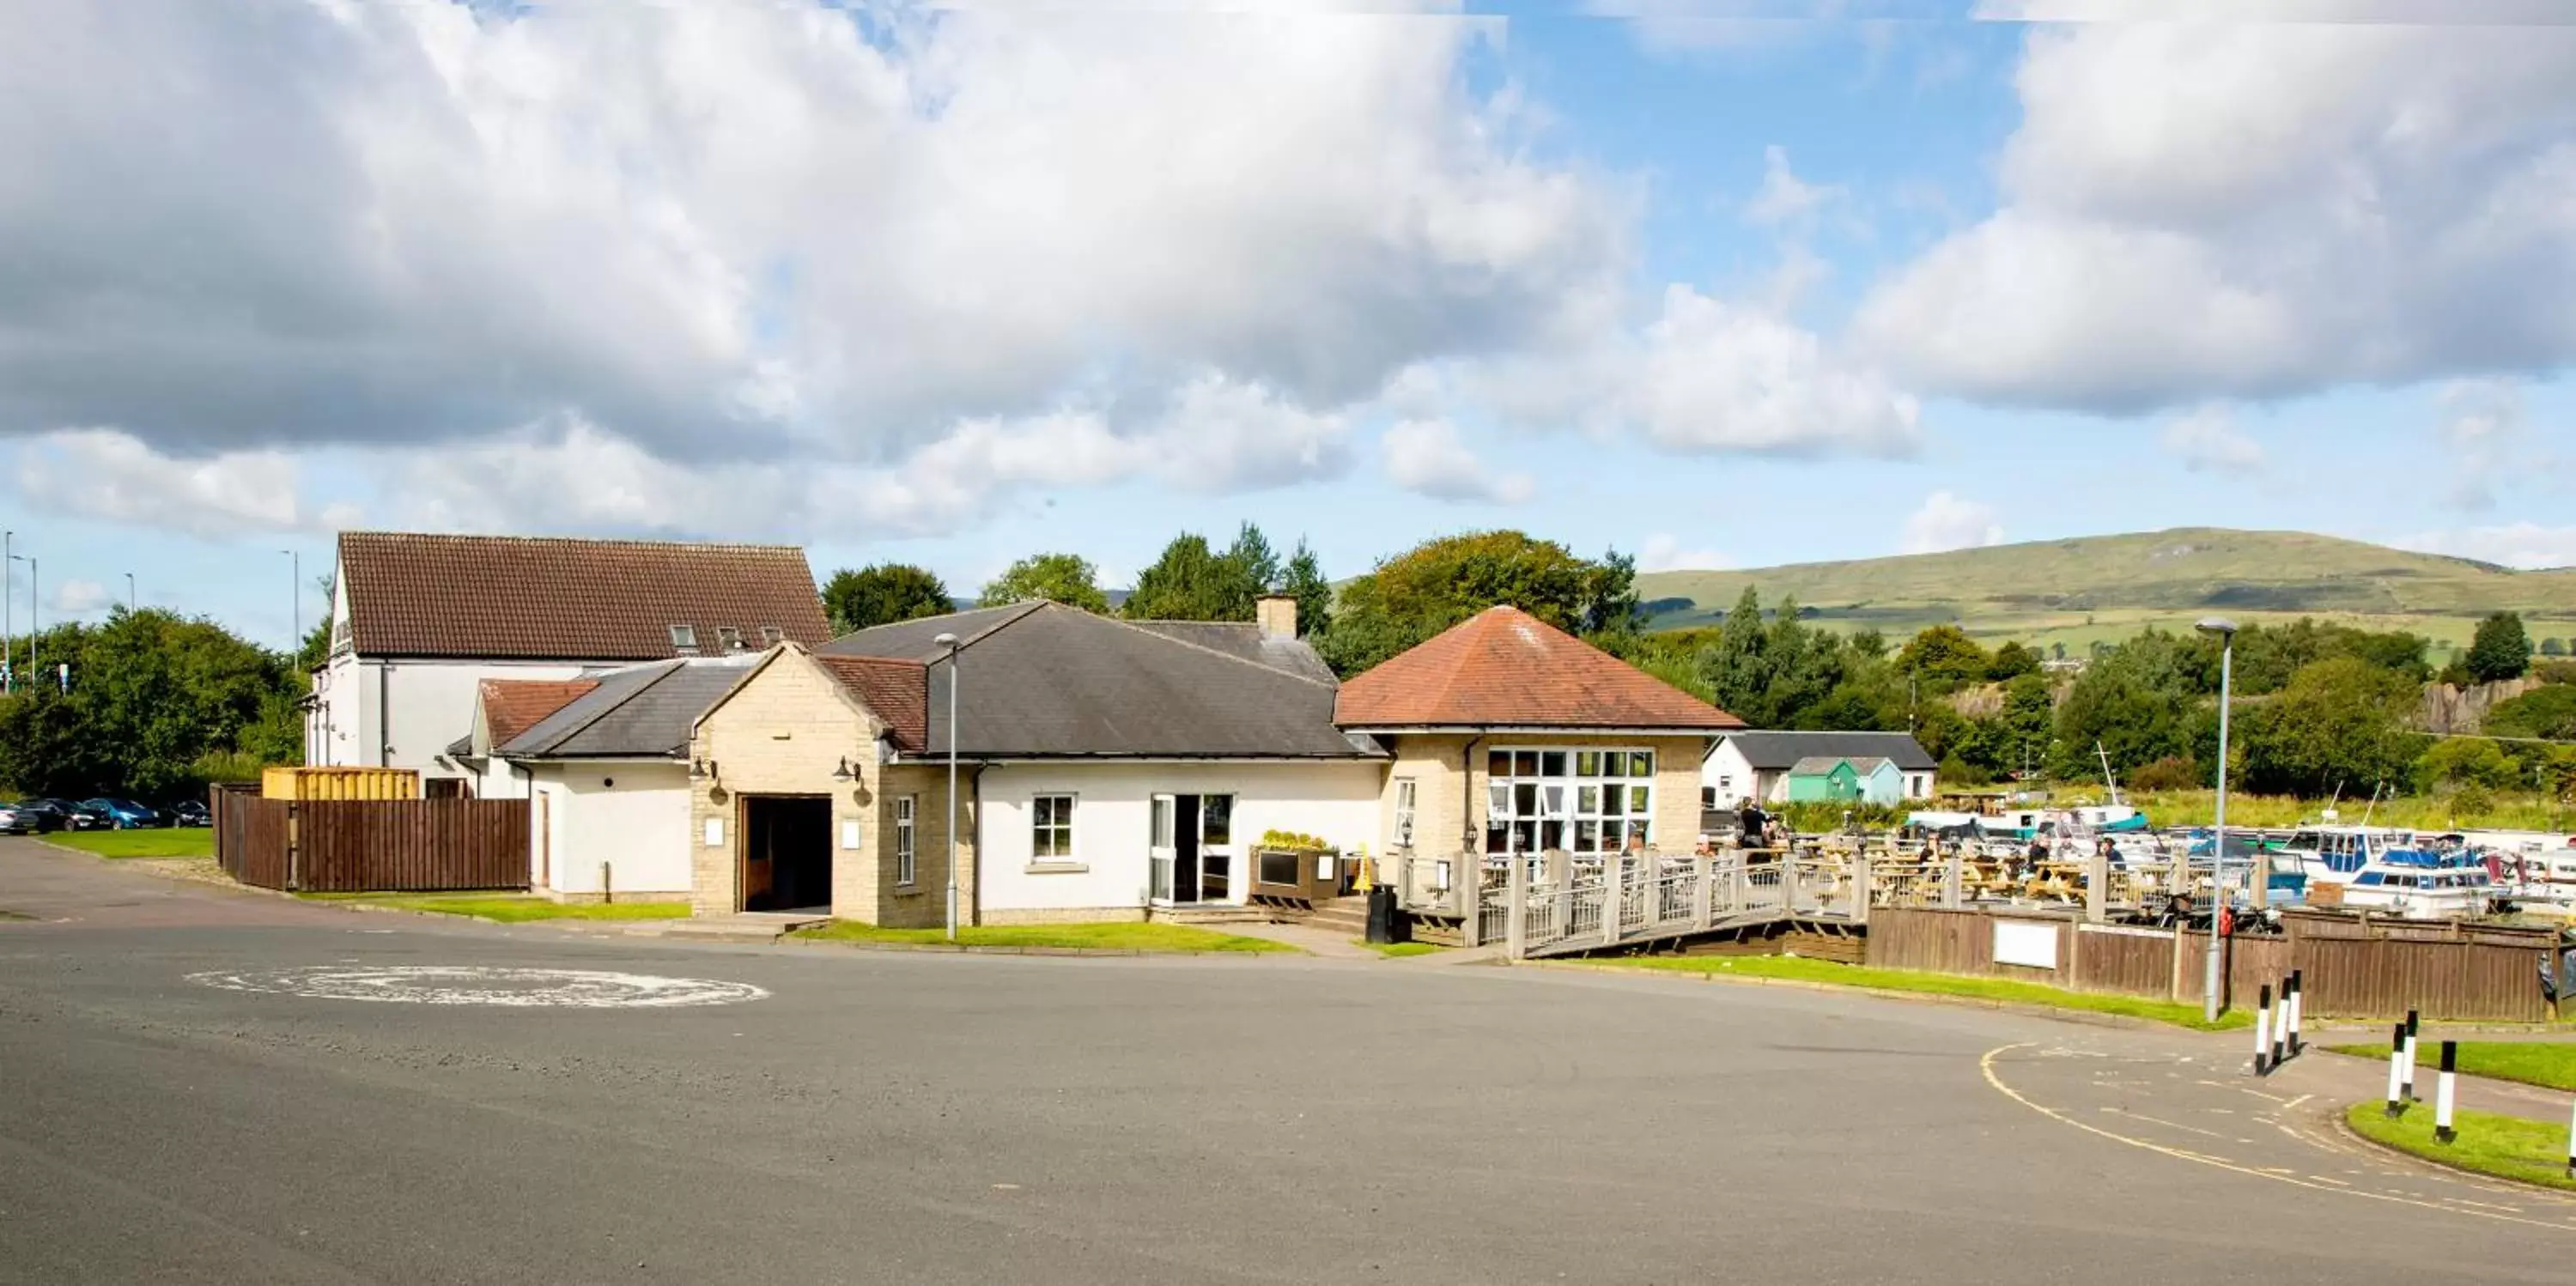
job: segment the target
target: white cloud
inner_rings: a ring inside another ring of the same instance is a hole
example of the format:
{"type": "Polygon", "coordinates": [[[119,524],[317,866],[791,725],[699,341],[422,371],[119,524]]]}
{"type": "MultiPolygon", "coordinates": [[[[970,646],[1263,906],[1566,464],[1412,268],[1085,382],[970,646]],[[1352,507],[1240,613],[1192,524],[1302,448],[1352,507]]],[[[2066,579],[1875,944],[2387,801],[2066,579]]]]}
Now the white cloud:
{"type": "Polygon", "coordinates": [[[1735,560],[1720,552],[1708,549],[1685,549],[1678,537],[1668,533],[1656,533],[1646,538],[1637,555],[1637,569],[1643,572],[1726,569],[1736,566],[1735,560]]]}
{"type": "Polygon", "coordinates": [[[2236,428],[2232,413],[2222,404],[2209,404],[2167,421],[2160,436],[2164,449],[2179,458],[2186,469],[2195,472],[2248,472],[2261,470],[2266,462],[2262,446],[2236,428]]]}
{"type": "Polygon", "coordinates": [[[1785,148],[1775,144],[1765,148],[1765,172],[1762,184],[1744,206],[1743,216],[1747,222],[1760,226],[1775,226],[1802,221],[1812,217],[1824,204],[1842,197],[1842,189],[1833,186],[1810,184],[1800,179],[1791,168],[1785,148]]]}
{"type": "Polygon", "coordinates": [[[2427,532],[2399,538],[2392,543],[2402,548],[2466,558],[2522,569],[2576,568],[2576,526],[2548,527],[2527,521],[2509,525],[2427,532]]]}
{"type": "Polygon", "coordinates": [[[1958,497],[1947,490],[1935,491],[1903,524],[1898,552],[1910,555],[1998,545],[2005,540],[1994,506],[1958,497]]]}
{"type": "Polygon", "coordinates": [[[2548,369],[2576,357],[2576,261],[2566,237],[2576,186],[2576,28],[2158,21],[2033,28],[2017,78],[2025,118],[2001,157],[2002,209],[1883,280],[1856,314],[1855,338],[1915,384],[1986,401],[2132,412],[2210,399],[2281,397],[2352,381],[2403,382],[2459,374],[2548,369]]]}
{"type": "Polygon", "coordinates": [[[1381,444],[1388,476],[1401,487],[1445,500],[1515,505],[1529,499],[1535,492],[1535,480],[1525,473],[1498,473],[1490,469],[1448,420],[1401,420],[1386,431],[1381,444]]]}
{"type": "Polygon", "coordinates": [[[75,516],[217,537],[247,532],[329,529],[354,516],[345,505],[312,511],[298,498],[298,465],[288,454],[273,450],[227,452],[193,459],[165,455],[129,433],[83,428],[46,434],[19,445],[15,474],[22,498],[30,505],[75,516]]]}
{"type": "Polygon", "coordinates": [[[103,611],[116,602],[104,585],[89,580],[70,579],[57,584],[46,598],[48,613],[55,619],[83,616],[103,611]]]}
{"type": "Polygon", "coordinates": [[[1332,0],[1213,15],[801,4],[632,5],[266,4],[133,0],[113,6],[16,6],[0,10],[0,154],[10,157],[12,289],[0,293],[0,434],[110,425],[173,457],[325,444],[378,452],[477,442],[507,457],[549,444],[524,426],[583,421],[633,453],[607,452],[583,503],[602,513],[637,513],[650,460],[747,478],[759,468],[698,461],[791,459],[878,470],[975,426],[1097,414],[1084,451],[1162,434],[1162,416],[1197,420],[1173,466],[1212,490],[1333,476],[1350,463],[1345,411],[1406,365],[1512,350],[1561,331],[1566,303],[1611,291],[1625,269],[1631,196],[1589,174],[1532,160],[1525,133],[1545,116],[1510,89],[1477,97],[1461,64],[1500,23],[1453,14],[1354,13],[1332,0]]]}
{"type": "Polygon", "coordinates": [[[1900,457],[1916,450],[1921,440],[1919,403],[1869,368],[1828,347],[1818,336],[1769,308],[1723,300],[1677,284],[1666,288],[1660,313],[1636,332],[1614,332],[1550,358],[1495,361],[1464,372],[1470,395],[1513,422],[1538,426],[1581,425],[1597,432],[1636,432],[1657,448],[1681,454],[1760,453],[1783,455],[1863,454],[1900,457]]]}
{"type": "Polygon", "coordinates": [[[2459,380],[2446,386],[2441,394],[2443,416],[2437,436],[2452,466],[2453,482],[2446,499],[2457,508],[2487,510],[2495,505],[2494,487],[2512,467],[2523,418],[2523,404],[2519,387],[2510,380],[2459,380]]]}

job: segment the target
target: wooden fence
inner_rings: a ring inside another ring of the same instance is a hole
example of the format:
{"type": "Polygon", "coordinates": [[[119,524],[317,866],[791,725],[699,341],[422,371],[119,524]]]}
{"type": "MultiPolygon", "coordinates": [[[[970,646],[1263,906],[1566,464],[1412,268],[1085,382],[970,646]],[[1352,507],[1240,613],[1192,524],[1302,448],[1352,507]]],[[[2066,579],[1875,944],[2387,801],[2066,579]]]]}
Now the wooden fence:
{"type": "MultiPolygon", "coordinates": [[[[2546,930],[2372,922],[2339,916],[2291,915],[2283,935],[2241,935],[2228,938],[2223,959],[2223,1004],[2249,1005],[2261,986],[2298,971],[2302,977],[2304,1013],[2320,1017],[2395,1018],[2414,1008],[2428,1018],[2456,1021],[2540,1021],[2547,1013],[2539,987],[2541,955],[2554,941],[2546,930]]],[[[1866,933],[1868,965],[2009,978],[2196,1004],[2202,999],[2208,934],[2090,923],[2073,918],[1983,910],[1884,908],[1873,910],[1866,933]],[[1999,942],[2011,959],[1997,960],[1999,942]]]]}
{"type": "Polygon", "coordinates": [[[530,821],[528,801],[455,799],[372,801],[291,801],[219,792],[215,797],[217,854],[220,867],[243,883],[275,889],[329,892],[525,889],[529,886],[530,821]]]}

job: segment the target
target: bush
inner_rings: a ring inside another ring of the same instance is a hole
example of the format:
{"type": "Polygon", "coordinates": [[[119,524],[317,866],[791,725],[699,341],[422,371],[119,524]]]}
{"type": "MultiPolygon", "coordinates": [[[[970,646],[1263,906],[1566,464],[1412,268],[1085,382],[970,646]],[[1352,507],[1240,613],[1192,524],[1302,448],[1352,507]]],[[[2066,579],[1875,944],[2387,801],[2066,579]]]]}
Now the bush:
{"type": "Polygon", "coordinates": [[[2494,810],[2495,801],[2491,792],[2483,786],[2472,784],[2463,786],[2450,797],[2451,809],[2456,817],[2472,820],[2483,818],[2494,810]]]}
{"type": "Polygon", "coordinates": [[[2126,785],[2131,789],[2143,791],[2178,791],[2198,789],[2210,785],[2211,776],[2192,759],[2176,756],[2167,756],[2141,766],[2130,773],[2126,785]]]}

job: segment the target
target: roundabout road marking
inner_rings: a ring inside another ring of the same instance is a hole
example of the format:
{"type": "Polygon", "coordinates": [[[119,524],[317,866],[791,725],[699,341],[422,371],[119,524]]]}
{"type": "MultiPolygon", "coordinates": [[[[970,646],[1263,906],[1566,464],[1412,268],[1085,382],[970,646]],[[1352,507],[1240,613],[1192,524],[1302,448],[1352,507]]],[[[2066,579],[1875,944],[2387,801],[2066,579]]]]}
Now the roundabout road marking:
{"type": "Polygon", "coordinates": [[[1980,1068],[1986,1082],[2003,1096],[2054,1121],[2135,1148],[2252,1177],[2312,1190],[2561,1231],[2571,1231],[2570,1224],[2496,1212],[2496,1207],[2481,1209],[2439,1201],[2336,1185],[2336,1181],[2276,1172],[2117,1133],[2079,1120],[2064,1111],[2038,1103],[2005,1083],[1996,1070],[1998,1057],[2019,1050],[2038,1049],[2036,1043],[2024,1042],[1997,1047],[1980,1058],[1980,1068]]]}
{"type": "Polygon", "coordinates": [[[462,966],[375,966],[328,965],[277,969],[203,972],[187,975],[189,981],[224,990],[367,1002],[507,1007],[620,1008],[669,1008],[732,1004],[767,998],[767,990],[744,983],[602,971],[462,966]]]}

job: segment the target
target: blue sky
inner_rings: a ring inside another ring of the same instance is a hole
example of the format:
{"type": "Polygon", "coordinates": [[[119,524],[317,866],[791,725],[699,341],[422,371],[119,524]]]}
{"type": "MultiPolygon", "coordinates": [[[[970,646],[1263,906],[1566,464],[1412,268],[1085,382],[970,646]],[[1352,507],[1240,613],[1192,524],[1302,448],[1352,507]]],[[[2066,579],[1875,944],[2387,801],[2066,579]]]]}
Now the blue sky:
{"type": "MultiPolygon", "coordinates": [[[[2576,402],[2561,376],[2575,352],[2576,36],[2563,27],[2398,24],[2277,21],[2257,2],[2227,22],[2126,24],[2119,0],[2051,4],[2088,22],[1967,21],[1972,5],[1833,5],[1838,21],[1718,23],[1795,5],[1645,3],[1602,18],[1568,11],[1156,13],[869,10],[863,39],[845,12],[775,6],[207,6],[136,0],[113,25],[82,5],[0,16],[0,148],[22,199],[1,225],[0,445],[14,460],[0,521],[44,566],[43,615],[98,614],[126,593],[284,641],[291,548],[318,575],[339,526],[779,541],[809,545],[818,571],[890,558],[927,564],[963,593],[1021,554],[1067,548],[1122,580],[1179,530],[1310,539],[1336,576],[1437,533],[1505,525],[1661,566],[1757,565],[2188,525],[2303,528],[2532,566],[2576,564],[2576,402]]],[[[2356,0],[2348,16],[2391,16],[2400,0],[2356,0]]]]}

